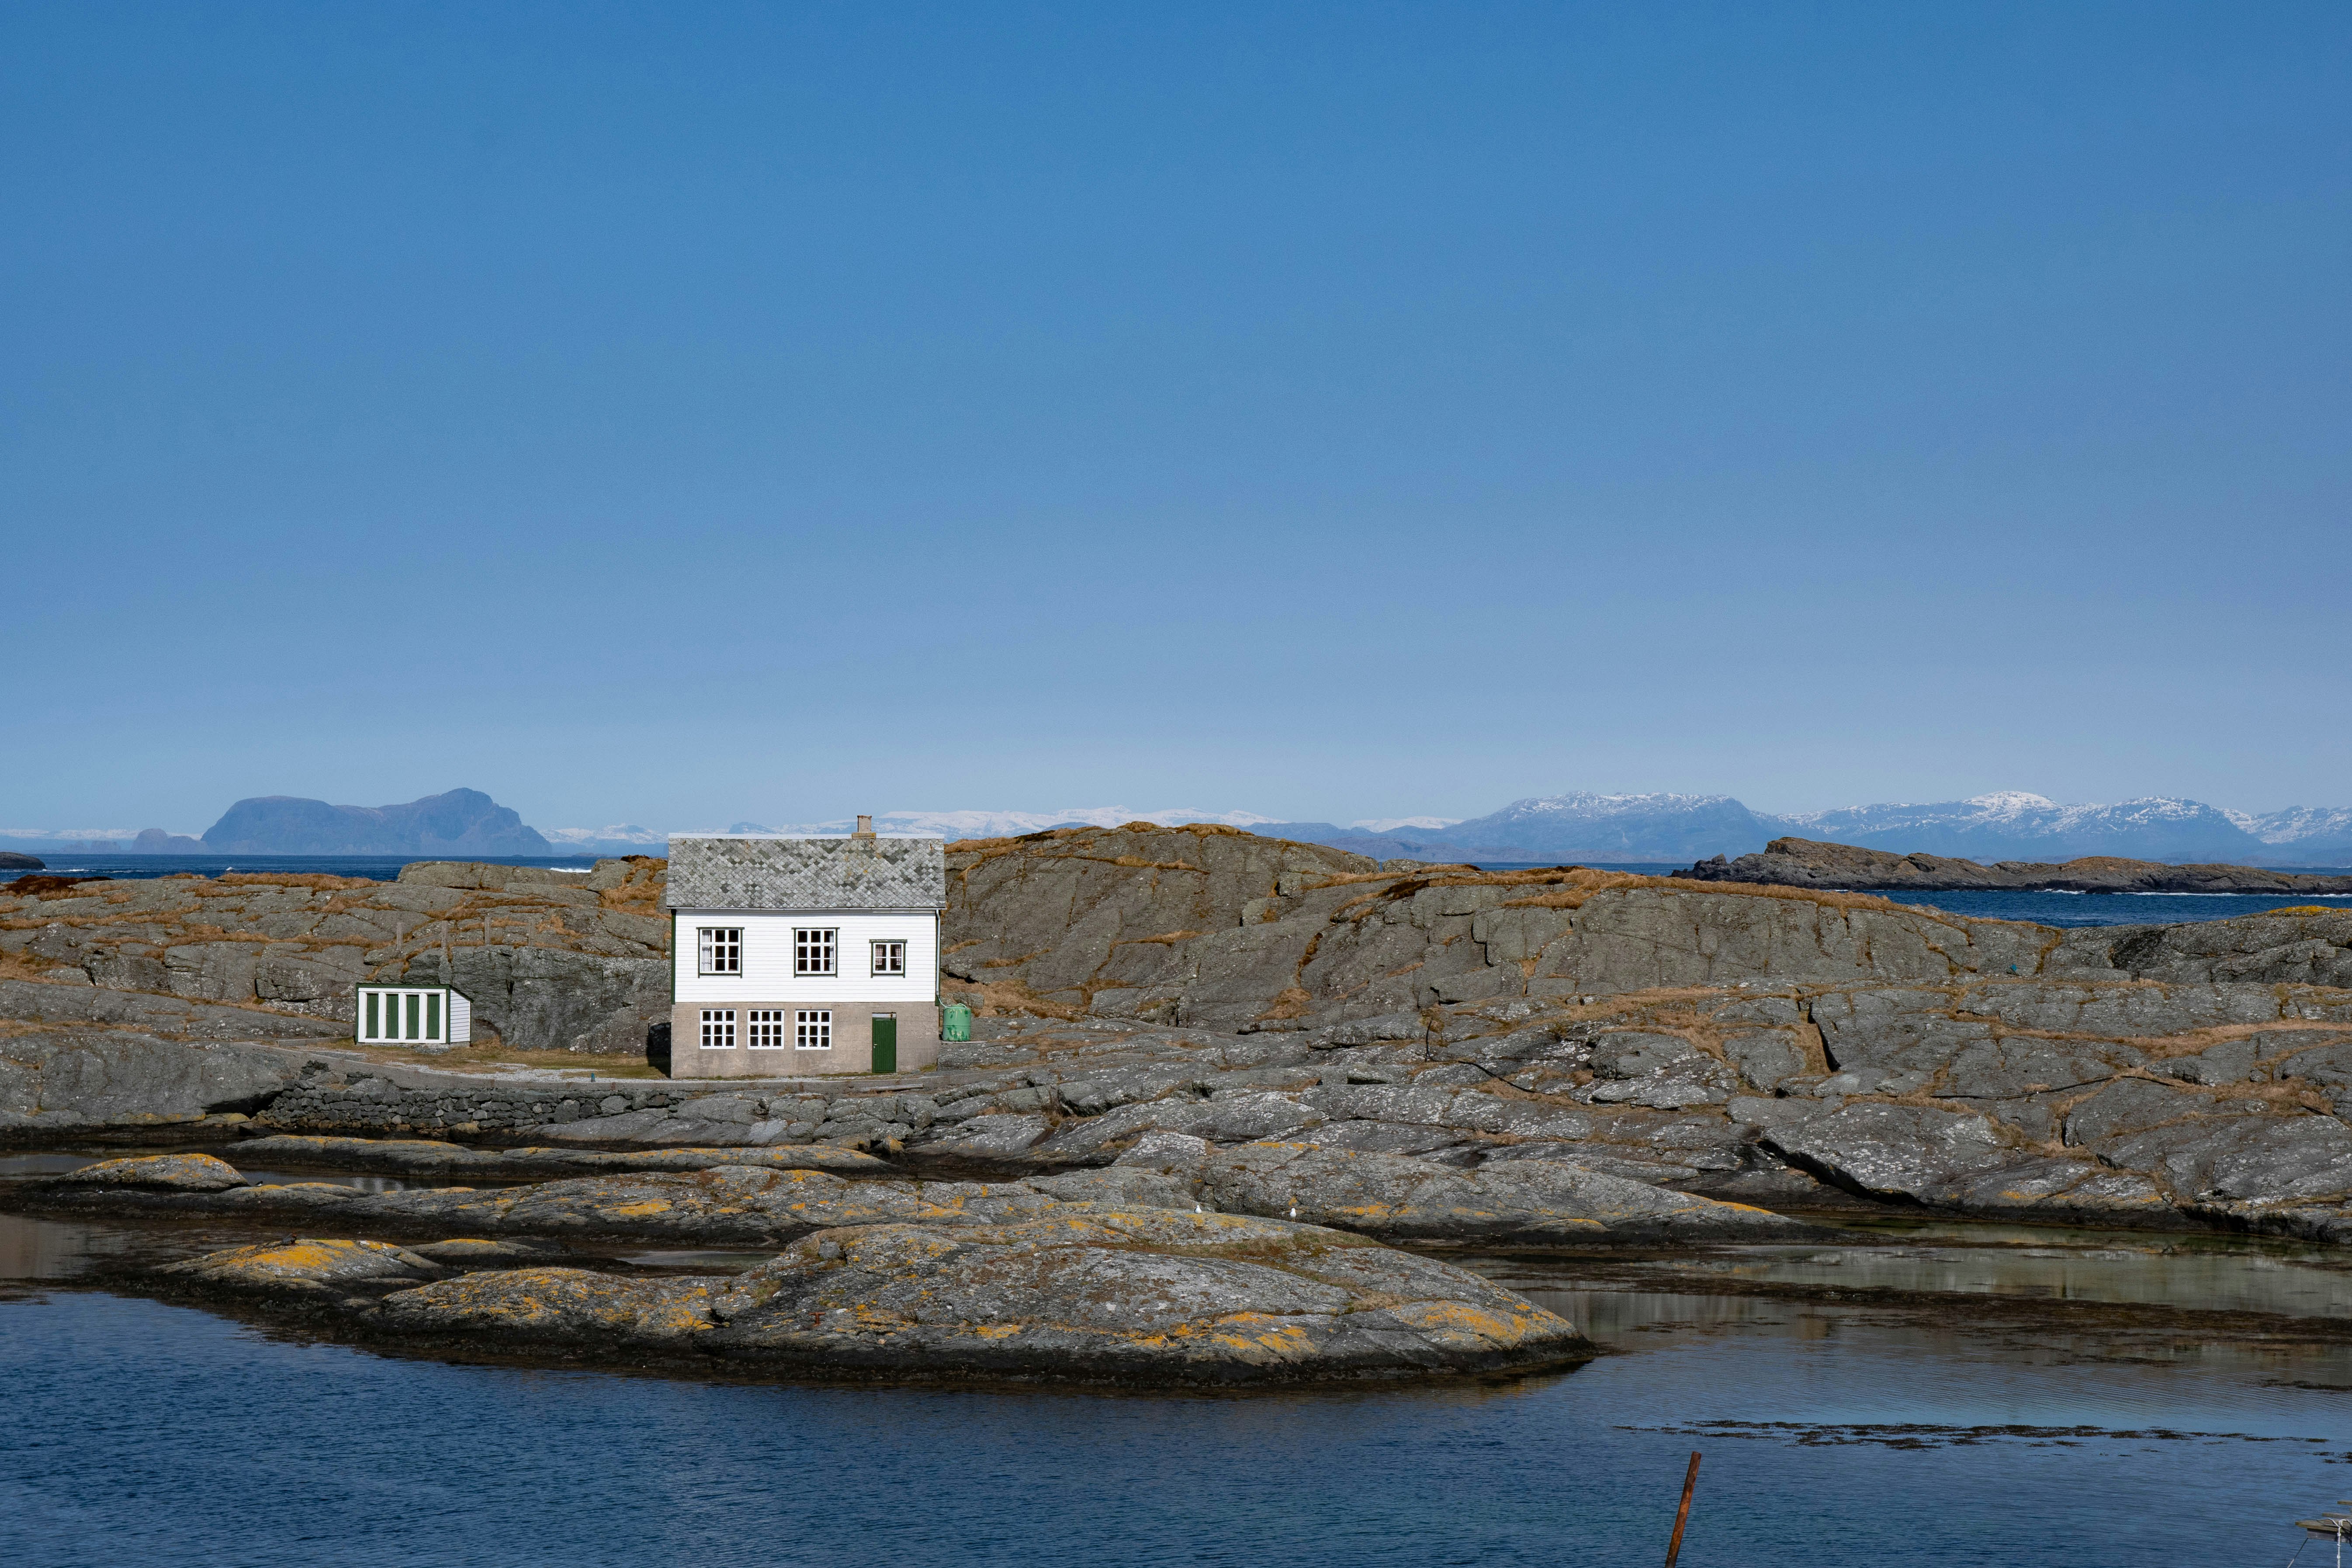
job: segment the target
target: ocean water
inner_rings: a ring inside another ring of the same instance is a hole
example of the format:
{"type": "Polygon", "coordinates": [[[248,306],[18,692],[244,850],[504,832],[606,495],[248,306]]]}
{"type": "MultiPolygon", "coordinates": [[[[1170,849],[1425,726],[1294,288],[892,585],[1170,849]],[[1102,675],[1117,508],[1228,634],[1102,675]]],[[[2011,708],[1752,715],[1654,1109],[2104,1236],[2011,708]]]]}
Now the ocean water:
{"type": "Polygon", "coordinates": [[[2352,911],[2352,895],[2186,894],[2081,894],[2062,892],[1991,890],[1925,893],[1890,892],[1880,894],[1896,902],[1934,907],[1950,914],[2034,922],[2054,928],[2220,921],[2282,908],[2318,907],[2352,911]]]}
{"type": "Polygon", "coordinates": [[[2197,1335],[2119,1347],[2046,1329],[2000,1332],[1929,1311],[1581,1288],[1522,1265],[1504,1277],[1583,1323],[1612,1352],[1575,1373],[1496,1385],[1212,1397],[803,1387],[439,1364],[278,1336],[193,1310],[69,1289],[0,1300],[0,1381],[10,1422],[0,1449],[0,1560],[19,1568],[148,1565],[795,1563],[1381,1565],[1649,1564],[1662,1558],[1688,1455],[1704,1456],[1683,1562],[1696,1568],[1857,1568],[1895,1563],[2139,1568],[2148,1564],[2286,1563],[2303,1537],[2292,1525],[2352,1489],[2352,1349],[2228,1344],[2197,1335]]]}
{"type": "MultiPolygon", "coordinates": [[[[454,857],[379,856],[318,856],[111,855],[53,853],[40,854],[46,868],[38,872],[0,872],[0,883],[21,875],[76,875],[135,879],[192,874],[212,877],[233,871],[256,872],[318,873],[384,881],[395,880],[402,867],[425,858],[446,860],[454,857]]],[[[600,856],[522,857],[483,856],[466,858],[493,864],[543,867],[584,872],[593,868],[600,856]]]]}

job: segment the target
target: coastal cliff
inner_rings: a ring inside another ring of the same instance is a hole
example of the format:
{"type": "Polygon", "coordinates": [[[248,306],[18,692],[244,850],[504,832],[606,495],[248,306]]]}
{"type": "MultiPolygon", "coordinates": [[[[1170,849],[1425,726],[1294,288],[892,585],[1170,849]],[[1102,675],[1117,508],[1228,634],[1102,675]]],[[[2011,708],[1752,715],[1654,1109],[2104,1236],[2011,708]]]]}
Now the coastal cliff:
{"type": "Polygon", "coordinates": [[[2007,861],[1990,864],[1919,853],[1907,854],[1784,837],[1772,841],[1763,852],[1728,859],[1719,854],[1678,874],[1687,880],[1869,891],[2049,890],[2092,893],[2245,893],[2316,896],[2352,894],[2352,878],[2298,874],[2240,865],[2168,863],[2100,857],[2084,858],[2060,864],[2007,861]]]}

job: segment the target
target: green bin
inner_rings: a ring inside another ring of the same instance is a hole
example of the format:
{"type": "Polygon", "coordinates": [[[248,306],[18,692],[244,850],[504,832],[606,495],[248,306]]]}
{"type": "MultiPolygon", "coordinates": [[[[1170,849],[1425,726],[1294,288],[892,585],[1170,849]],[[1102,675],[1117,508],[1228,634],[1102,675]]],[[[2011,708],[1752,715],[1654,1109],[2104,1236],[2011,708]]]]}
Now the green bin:
{"type": "Polygon", "coordinates": [[[942,1040],[949,1042],[968,1042],[971,1038],[971,1011],[969,1006],[956,1003],[945,1008],[942,1016],[942,1040]]]}

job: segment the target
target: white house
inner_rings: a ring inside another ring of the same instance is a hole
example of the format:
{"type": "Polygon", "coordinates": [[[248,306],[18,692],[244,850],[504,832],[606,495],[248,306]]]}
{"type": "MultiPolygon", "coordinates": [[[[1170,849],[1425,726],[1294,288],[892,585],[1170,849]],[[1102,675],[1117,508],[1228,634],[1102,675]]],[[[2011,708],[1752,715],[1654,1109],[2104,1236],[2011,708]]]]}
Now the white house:
{"type": "Polygon", "coordinates": [[[359,1043],[451,1047],[470,1042],[471,1000],[453,987],[363,984],[356,987],[354,1037],[359,1043]]]}
{"type": "Polygon", "coordinates": [[[856,834],[827,838],[737,834],[677,837],[670,840],[667,899],[673,916],[673,999],[670,1073],[675,1078],[771,1077],[918,1069],[936,1064],[940,1038],[939,977],[940,913],[945,902],[944,840],[935,837],[877,836],[862,816],[856,834]]]}

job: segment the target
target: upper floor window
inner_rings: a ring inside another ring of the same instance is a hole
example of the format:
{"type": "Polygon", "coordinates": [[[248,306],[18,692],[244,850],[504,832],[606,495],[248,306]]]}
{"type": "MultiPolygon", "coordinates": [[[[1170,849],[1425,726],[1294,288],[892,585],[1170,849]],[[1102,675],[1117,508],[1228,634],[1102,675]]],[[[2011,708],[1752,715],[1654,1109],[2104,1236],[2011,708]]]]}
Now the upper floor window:
{"type": "Polygon", "coordinates": [[[741,971],[741,928],[698,928],[699,973],[707,975],[719,974],[740,974],[741,971]]]}
{"type": "Polygon", "coordinates": [[[900,976],[906,973],[906,943],[902,939],[871,942],[871,974],[878,976],[900,976]]]}
{"type": "Polygon", "coordinates": [[[814,929],[803,928],[794,930],[794,972],[796,975],[831,975],[836,973],[835,932],[833,929],[814,929]]]}

